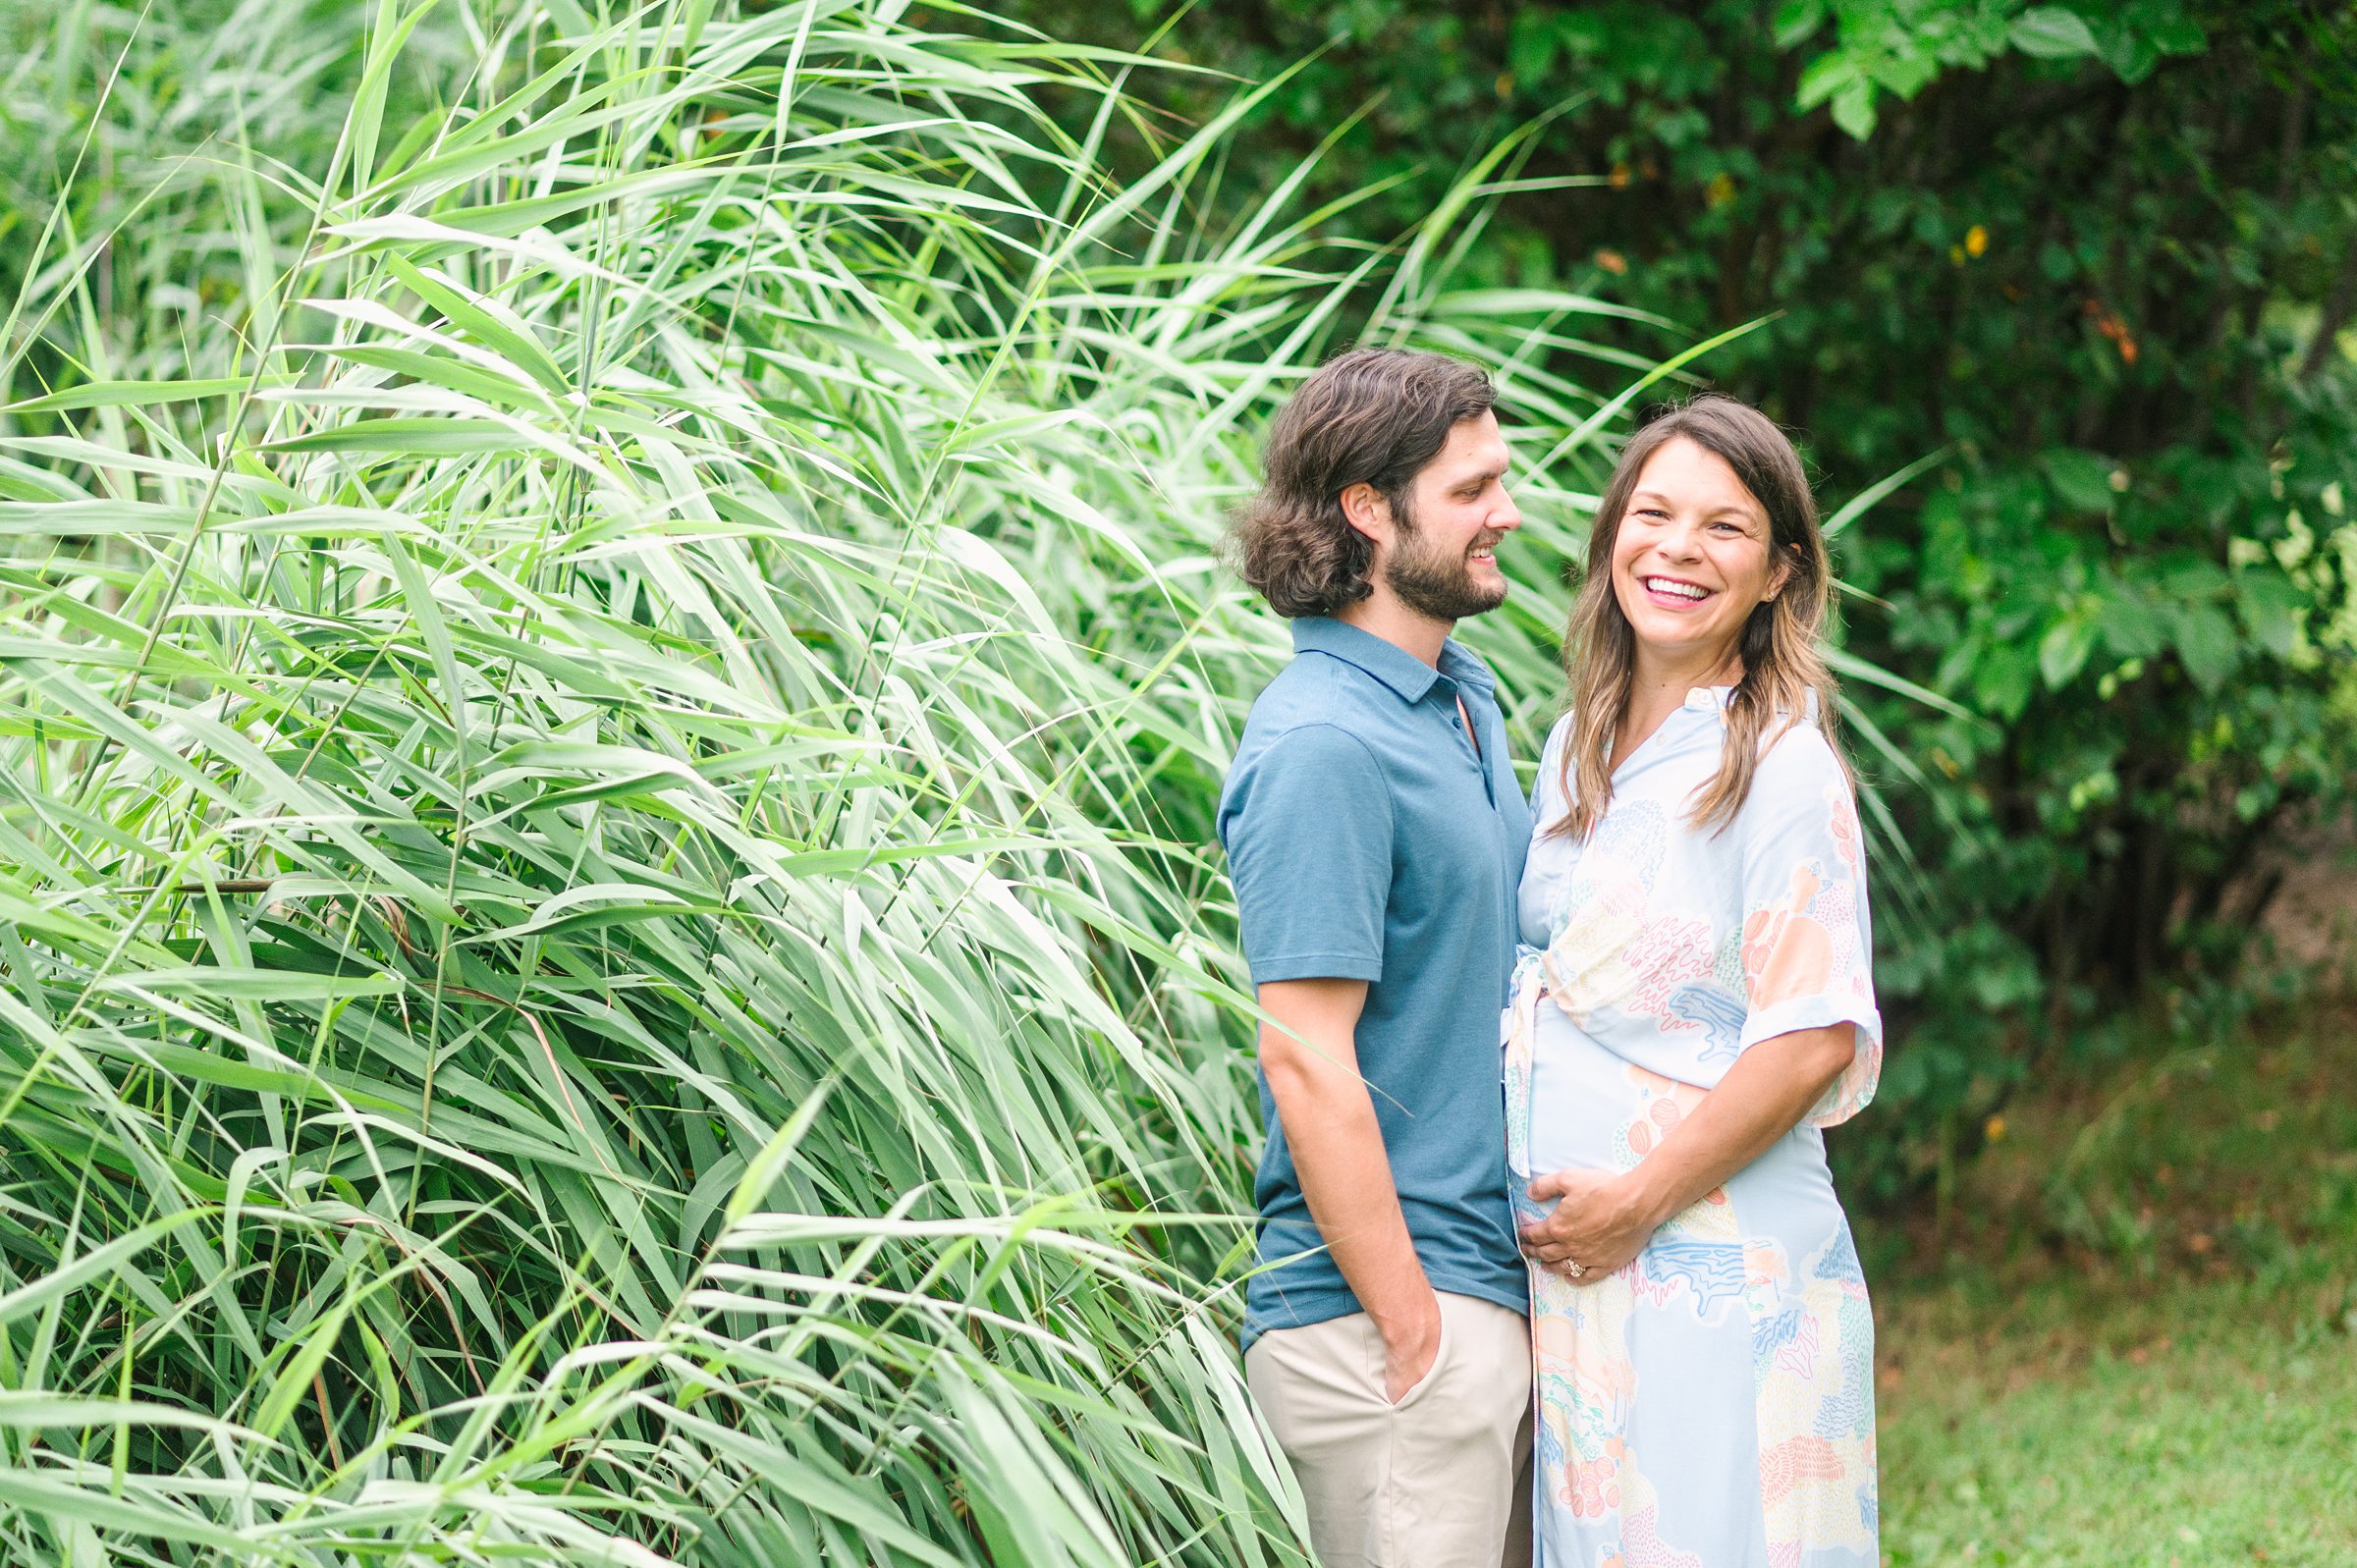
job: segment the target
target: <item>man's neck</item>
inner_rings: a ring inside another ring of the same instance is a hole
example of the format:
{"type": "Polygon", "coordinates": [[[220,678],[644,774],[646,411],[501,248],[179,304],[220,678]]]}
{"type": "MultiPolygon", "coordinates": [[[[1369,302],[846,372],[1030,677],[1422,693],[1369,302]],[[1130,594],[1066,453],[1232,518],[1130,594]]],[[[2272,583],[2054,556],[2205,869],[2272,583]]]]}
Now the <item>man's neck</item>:
{"type": "Polygon", "coordinates": [[[1435,621],[1407,608],[1378,582],[1367,597],[1337,611],[1334,618],[1390,642],[1436,670],[1443,646],[1455,622],[1435,621]]]}

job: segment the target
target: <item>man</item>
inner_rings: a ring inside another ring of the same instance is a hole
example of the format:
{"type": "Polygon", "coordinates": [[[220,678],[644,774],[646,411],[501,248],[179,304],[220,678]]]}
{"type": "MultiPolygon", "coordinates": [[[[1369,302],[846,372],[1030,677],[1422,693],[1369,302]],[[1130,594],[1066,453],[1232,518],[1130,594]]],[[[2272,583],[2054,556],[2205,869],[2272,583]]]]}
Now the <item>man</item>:
{"type": "Polygon", "coordinates": [[[1243,576],[1292,622],[1295,657],[1254,703],[1217,818],[1238,896],[1243,949],[1266,1015],[1258,1041],[1267,1147],[1255,1180],[1262,1269],[1249,1279],[1244,1336],[1248,1383],[1300,1479],[1314,1545],[1327,1568],[1527,1568],[1530,1385],[1526,1285],[1507,1192],[1498,1049],[1529,822],[1487,667],[1448,636],[1457,620],[1496,608],[1507,591],[1493,552],[1520,518],[1504,485],[1508,460],[1484,373],[1439,354],[1358,350],[1336,358],[1304,383],[1277,418],[1264,457],[1265,487],[1236,522],[1233,552],[1243,576]]]}

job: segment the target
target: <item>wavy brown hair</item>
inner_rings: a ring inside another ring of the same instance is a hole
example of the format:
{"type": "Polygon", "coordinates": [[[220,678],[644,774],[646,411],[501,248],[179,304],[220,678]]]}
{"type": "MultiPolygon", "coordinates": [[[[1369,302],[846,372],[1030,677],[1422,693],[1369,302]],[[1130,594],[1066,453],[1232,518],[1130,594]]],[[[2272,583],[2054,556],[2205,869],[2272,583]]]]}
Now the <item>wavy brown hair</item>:
{"type": "Polygon", "coordinates": [[[1625,445],[1598,507],[1585,557],[1584,579],[1573,606],[1563,644],[1572,722],[1563,752],[1562,787],[1570,807],[1548,832],[1585,838],[1601,822],[1611,797],[1611,750],[1629,702],[1634,671],[1634,635],[1614,589],[1612,563],[1617,537],[1645,463],[1672,439],[1684,438],[1723,459],[1769,516],[1771,562],[1788,568],[1779,592],[1752,610],[1738,636],[1742,672],[1727,705],[1727,731],[1718,775],[1696,793],[1689,821],[1716,832],[1730,824],[1747,798],[1759,760],[1778,737],[1808,715],[1814,697],[1816,722],[1840,758],[1836,723],[1836,683],[1819,648],[1831,602],[1830,562],[1811,490],[1798,455],[1783,431],[1760,411],[1732,398],[1712,393],[1670,409],[1638,430],[1625,445]]]}
{"type": "Polygon", "coordinates": [[[1339,497],[1350,485],[1367,482],[1383,496],[1403,532],[1413,528],[1408,500],[1413,479],[1444,448],[1454,425],[1494,409],[1496,394],[1485,371],[1436,352],[1362,348],[1338,355],[1309,377],[1279,411],[1263,454],[1263,488],[1233,519],[1229,552],[1238,573],[1283,617],[1325,616],[1367,596],[1374,545],[1345,518],[1339,497]]]}

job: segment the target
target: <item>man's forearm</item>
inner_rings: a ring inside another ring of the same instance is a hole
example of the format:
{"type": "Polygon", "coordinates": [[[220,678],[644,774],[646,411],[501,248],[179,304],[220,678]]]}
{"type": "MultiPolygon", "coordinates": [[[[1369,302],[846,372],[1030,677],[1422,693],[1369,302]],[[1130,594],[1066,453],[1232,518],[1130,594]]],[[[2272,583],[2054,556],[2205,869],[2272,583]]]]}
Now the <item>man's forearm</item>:
{"type": "Polygon", "coordinates": [[[1389,1340],[1425,1320],[1432,1311],[1431,1288],[1413,1249],[1371,1098],[1358,1075],[1335,1061],[1272,1065],[1269,1081],[1303,1195],[1340,1272],[1389,1340]]]}
{"type": "Polygon", "coordinates": [[[1367,996],[1367,982],[1338,979],[1263,982],[1257,996],[1270,1020],[1260,1029],[1260,1058],[1302,1194],[1339,1271],[1385,1342],[1385,1395],[1396,1402],[1428,1372],[1438,1354],[1441,1311],[1410,1239],[1373,1103],[1358,1070],[1355,1029],[1367,996]]]}

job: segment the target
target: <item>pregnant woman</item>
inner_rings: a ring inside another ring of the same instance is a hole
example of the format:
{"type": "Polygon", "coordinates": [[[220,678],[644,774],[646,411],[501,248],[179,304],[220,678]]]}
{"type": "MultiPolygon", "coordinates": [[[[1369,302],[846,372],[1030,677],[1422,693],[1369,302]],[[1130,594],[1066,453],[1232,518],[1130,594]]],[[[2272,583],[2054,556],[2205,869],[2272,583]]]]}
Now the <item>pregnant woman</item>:
{"type": "Polygon", "coordinates": [[[1509,1154],[1531,1276],[1538,1407],[1535,1515],[1538,1568],[1874,1568],[1878,1561],[1870,1307],[1851,1234],[1828,1174],[1821,1129],[1853,1115],[1872,1096],[1881,1057],[1862,846],[1850,781],[1833,738],[1833,683],[1816,646],[1830,595],[1828,559],[1802,464],[1777,425],[1735,400],[1705,396],[1648,424],[1631,439],[1601,502],[1565,648],[1574,696],[1541,762],[1519,909],[1524,944],[1505,1054],[1509,1154]]]}

